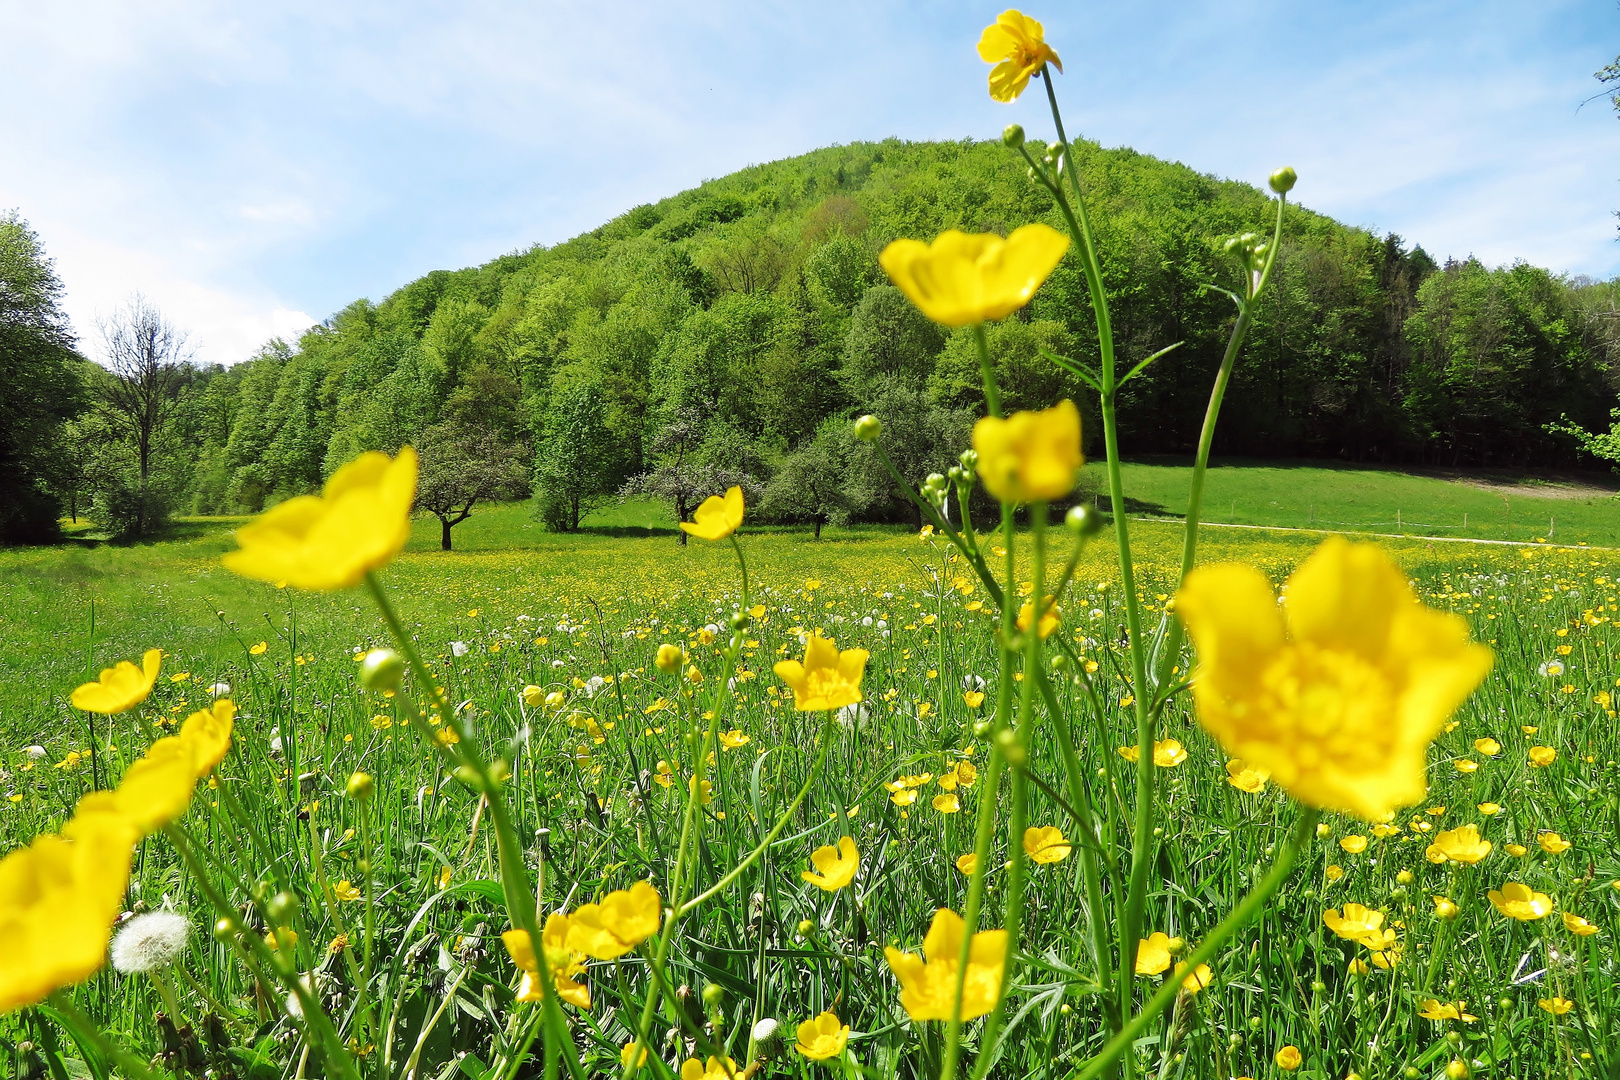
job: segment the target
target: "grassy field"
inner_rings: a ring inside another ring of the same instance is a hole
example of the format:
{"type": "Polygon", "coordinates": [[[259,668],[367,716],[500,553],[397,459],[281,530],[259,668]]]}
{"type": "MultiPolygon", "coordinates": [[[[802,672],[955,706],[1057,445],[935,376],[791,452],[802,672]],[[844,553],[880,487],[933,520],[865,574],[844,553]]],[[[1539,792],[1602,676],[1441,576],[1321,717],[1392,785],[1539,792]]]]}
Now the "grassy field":
{"type": "MultiPolygon", "coordinates": [[[[1614,940],[1620,925],[1620,780],[1615,717],[1619,551],[1456,545],[1412,539],[1387,544],[1430,605],[1461,613],[1497,656],[1495,671],[1432,749],[1430,798],[1381,833],[1332,817],[1283,891],[1217,958],[1213,983],[1137,1044],[1133,1066],[1159,1077],[1280,1077],[1275,1054],[1294,1045],[1311,1079],[1440,1077],[1455,1057],[1494,1077],[1593,1076],[1620,1015],[1614,940]],[[1384,910],[1401,944],[1396,965],[1356,977],[1346,966],[1368,953],[1324,930],[1323,913],[1354,901],[1384,910]],[[1510,880],[1527,882],[1599,929],[1579,936],[1557,916],[1523,924],[1497,916],[1484,894],[1510,880]],[[1476,822],[1497,851],[1474,867],[1434,866],[1423,855],[1430,833],[1476,822]],[[1471,1022],[1420,1017],[1426,999],[1466,1002],[1471,1022]],[[1435,918],[1436,894],[1462,908],[1455,923],[1435,918]],[[1554,764],[1532,768],[1530,746],[1554,747],[1554,764]],[[1561,998],[1576,1004],[1558,1016],[1537,1003],[1561,998]]],[[[245,800],[278,870],[303,896],[296,961],[341,1020],[370,992],[392,1011],[384,1048],[358,1046],[366,1076],[402,1077],[414,1047],[428,1076],[474,1076],[533,1029],[538,1010],[514,1005],[515,971],[494,935],[504,928],[494,847],[475,798],[449,779],[394,704],[357,688],[355,655],[387,639],[363,594],[306,595],[246,581],[220,567],[231,522],[195,521],[161,545],[0,551],[0,851],[54,826],[93,780],[85,722],[66,696],[89,672],[157,645],[170,655],[143,709],[98,727],[99,763],[114,775],[155,735],[209,700],[209,684],[227,682],[242,709],[224,783],[245,800]],[[335,941],[358,941],[366,912],[376,920],[375,983],[356,981],[335,941]],[[342,794],[356,768],[378,778],[369,812],[342,794]],[[369,872],[376,902],[346,899],[369,872]]],[[[984,596],[937,540],[874,529],[744,532],[755,618],[721,722],[734,745],[716,755],[713,802],[703,808],[699,887],[737,863],[808,775],[819,717],[796,713],[770,667],[815,630],[869,650],[866,715],[837,728],[826,768],[766,858],[688,919],[671,956],[676,980],[717,989],[694,1023],[741,1063],[756,1019],[779,1018],[785,1030],[827,1008],[852,1027],[852,1055],[876,1077],[924,1073],[937,1035],[902,1012],[882,946],[916,951],[936,907],[962,908],[979,784],[946,792],[937,779],[984,755],[965,691],[996,675],[984,596]],[[853,888],[829,895],[799,880],[811,849],[853,836],[863,860],[853,888]]],[[[679,546],[638,507],[622,508],[583,538],[547,535],[516,505],[478,514],[456,530],[457,552],[440,553],[431,519],[382,577],[435,672],[489,749],[513,762],[509,797],[548,911],[667,874],[697,719],[681,682],[652,665],[660,642],[680,644],[711,685],[718,673],[718,631],[740,599],[736,566],[725,544],[679,546]],[[525,705],[525,685],[561,695],[558,709],[525,705]]],[[[1223,754],[1177,703],[1161,732],[1187,748],[1162,785],[1168,824],[1156,841],[1148,928],[1196,941],[1258,877],[1299,811],[1273,787],[1252,795],[1228,784],[1223,754]]],[[[1034,868],[1007,1043],[992,1076],[1062,1077],[1102,1041],[1095,967],[1079,929],[1084,896],[1074,859],[1034,868]]],[[[206,929],[212,920],[193,873],[155,840],[139,857],[131,899],[150,909],[172,902],[196,923],[173,1003],[198,1031],[216,1013],[230,1049],[197,1052],[253,1078],[292,1076],[303,1045],[275,999],[206,929]]],[[[1119,582],[1111,543],[1099,540],[1083,558],[1060,630],[1098,667],[1090,677],[1106,721],[1085,721],[1081,686],[1065,680],[1061,698],[1114,837],[1132,799],[1116,748],[1133,740],[1122,663],[1119,582]]],[[[638,1016],[645,966],[633,957],[589,966],[592,1008],[567,1010],[589,1070],[613,1069],[638,1016]]],[[[103,970],[78,993],[79,1003],[150,1057],[162,1048],[162,991],[152,979],[103,970]]],[[[1209,500],[1253,501],[1262,523],[1278,523],[1338,470],[1214,470],[1209,500]]],[[[1352,520],[1409,491],[1428,518],[1501,499],[1437,479],[1377,476],[1319,510],[1352,520]]],[[[1255,563],[1280,581],[1321,539],[1309,534],[1210,531],[1201,557],[1255,563]]],[[[1134,526],[1142,596],[1157,619],[1176,566],[1180,532],[1167,522],[1134,526]]],[[[222,876],[259,864],[238,848],[216,792],[195,797],[186,826],[222,876]]],[[[25,1076],[51,1026],[29,1011],[0,1019],[0,1072],[25,1076]]],[[[1126,475],[1141,501],[1172,513],[1176,467],[1138,463],[1126,475]]],[[[655,1050],[674,1069],[700,1049],[660,1016],[655,1050]]],[[[1046,727],[1034,735],[1032,772],[1057,776],[1059,751],[1046,727]]],[[[1076,828],[1058,804],[1037,791],[1031,823],[1076,828]]],[[[1570,507],[1579,501],[1511,498],[1513,513],[1570,507]]],[[[808,1076],[816,1067],[790,1053],[766,1074],[808,1076]]],[[[1592,544],[1607,541],[1597,500],[1586,507],[1592,544]]]]}

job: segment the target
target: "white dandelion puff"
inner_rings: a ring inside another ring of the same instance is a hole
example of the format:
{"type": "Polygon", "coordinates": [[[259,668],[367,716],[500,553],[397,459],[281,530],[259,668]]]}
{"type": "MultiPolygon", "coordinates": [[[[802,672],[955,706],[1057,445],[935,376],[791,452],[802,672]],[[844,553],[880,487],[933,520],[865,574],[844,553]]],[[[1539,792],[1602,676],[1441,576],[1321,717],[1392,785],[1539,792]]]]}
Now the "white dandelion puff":
{"type": "Polygon", "coordinates": [[[469,651],[469,647],[464,641],[451,641],[450,648],[453,656],[460,658],[466,655],[469,651]]]}
{"type": "Polygon", "coordinates": [[[174,911],[165,909],[134,916],[120,930],[111,943],[111,962],[116,969],[125,973],[149,972],[168,966],[181,956],[187,945],[190,928],[188,918],[174,911]]]}

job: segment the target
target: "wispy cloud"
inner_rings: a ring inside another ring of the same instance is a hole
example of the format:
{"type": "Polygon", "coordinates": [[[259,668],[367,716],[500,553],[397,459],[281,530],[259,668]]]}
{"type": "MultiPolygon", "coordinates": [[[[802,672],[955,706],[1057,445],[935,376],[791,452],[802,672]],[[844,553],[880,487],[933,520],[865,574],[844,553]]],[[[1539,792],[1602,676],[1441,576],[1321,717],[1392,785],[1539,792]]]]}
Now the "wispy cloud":
{"type": "MultiPolygon", "coordinates": [[[[138,288],[191,330],[205,359],[231,362],[364,294],[377,298],[420,273],[575,234],[625,209],[745,165],[851,139],[991,137],[1013,118],[1044,132],[1038,100],[1003,108],[988,101],[973,40],[999,7],[959,2],[804,2],[414,3],[86,3],[66,5],[0,0],[9,39],[0,92],[14,106],[0,113],[0,206],[19,206],[57,257],[80,332],[138,288]]],[[[1076,132],[1254,182],[1285,161],[1300,169],[1302,201],[1354,223],[1395,231],[1441,255],[1520,258],[1604,278],[1620,271],[1611,210],[1620,204],[1620,125],[1603,101],[1576,113],[1620,33],[1620,13],[1575,0],[1415,0],[1397,7],[1347,0],[1308,5],[1272,0],[1159,0],[1127,5],[1036,5],[1068,66],[1061,84],[1076,132]]]]}

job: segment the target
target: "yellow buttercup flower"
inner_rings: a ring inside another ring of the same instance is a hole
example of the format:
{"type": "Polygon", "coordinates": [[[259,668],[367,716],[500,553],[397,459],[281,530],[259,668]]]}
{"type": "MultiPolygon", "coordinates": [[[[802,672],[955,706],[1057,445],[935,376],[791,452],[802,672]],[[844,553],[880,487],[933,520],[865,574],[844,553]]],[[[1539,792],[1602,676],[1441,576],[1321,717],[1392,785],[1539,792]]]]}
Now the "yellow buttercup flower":
{"type": "Polygon", "coordinates": [[[938,794],[931,801],[932,808],[943,814],[953,814],[960,811],[960,801],[958,796],[953,792],[938,794]]]}
{"type": "Polygon", "coordinates": [[[1155,742],[1153,756],[1154,764],[1159,767],[1168,768],[1176,767],[1187,759],[1187,752],[1179,741],[1171,739],[1155,742]]]}
{"type": "Polygon", "coordinates": [[[1300,1050],[1295,1045],[1285,1045],[1276,1052],[1274,1059],[1276,1065],[1285,1071],[1296,1071],[1302,1063],[1303,1057],[1300,1050]]]}
{"type": "Polygon", "coordinates": [[[1418,604],[1405,576],[1379,547],[1333,538],[1321,545],[1289,580],[1285,603],[1280,608],[1266,578],[1253,567],[1220,563],[1195,569],[1177,595],[1176,606],[1200,655],[1192,686],[1199,720],[1231,754],[1268,771],[1276,782],[1302,803],[1375,821],[1424,797],[1427,746],[1449,717],[1485,676],[1492,662],[1491,651],[1468,640],[1465,620],[1418,604]]]}
{"type": "Polygon", "coordinates": [[[1363,942],[1379,935],[1385,917],[1382,911],[1368,908],[1358,903],[1346,903],[1342,909],[1332,908],[1324,912],[1323,918],[1324,924],[1342,939],[1363,942]]]}
{"type": "Polygon", "coordinates": [[[1368,845],[1367,837],[1360,835],[1348,835],[1339,841],[1340,846],[1346,853],[1359,854],[1364,852],[1368,845]]]}
{"type": "Polygon", "coordinates": [[[191,745],[194,770],[197,778],[201,779],[218,766],[229,749],[237,708],[230,699],[215,700],[208,709],[195,712],[185,721],[180,730],[180,738],[191,745]]]}
{"type": "Polygon", "coordinates": [[[1538,845],[1545,852],[1549,854],[1561,854],[1574,846],[1555,832],[1546,831],[1538,834],[1538,845]]]}
{"type": "Polygon", "coordinates": [[[999,320],[1025,306],[1062,259],[1069,245],[1068,237],[1049,226],[1037,222],[1015,229],[1005,240],[991,233],[969,235],[953,229],[943,233],[930,245],[909,238],[891,242],[879,256],[880,264],[901,291],[930,319],[953,328],[999,320]]]}
{"type": "Polygon", "coordinates": [[[1185,992],[1195,994],[1208,986],[1212,980],[1212,971],[1207,964],[1199,964],[1189,971],[1185,963],[1177,963],[1174,975],[1182,977],[1182,987],[1185,992]]]}
{"type": "Polygon", "coordinates": [[[1433,842],[1426,850],[1426,857],[1430,862],[1438,864],[1448,860],[1469,865],[1475,864],[1490,854],[1493,849],[1493,842],[1481,838],[1476,825],[1468,824],[1455,829],[1442,831],[1436,835],[1433,842]]]}
{"type": "Polygon", "coordinates": [[[141,668],[128,661],[120,661],[115,667],[101,670],[98,681],[81,685],[71,693],[70,703],[79,710],[111,715],[132,709],[148,697],[161,667],[162,649],[150,649],[145,652],[141,668]]]}
{"type": "Polygon", "coordinates": [[[123,776],[114,794],[119,812],[126,816],[142,837],[177,819],[189,805],[198,777],[192,745],[180,736],[170,736],[156,741],[143,757],[132,763],[123,776]]]}
{"type": "Polygon", "coordinates": [[[1508,882],[1499,890],[1490,890],[1487,895],[1493,905],[1502,915],[1521,921],[1539,920],[1554,911],[1555,903],[1547,894],[1537,892],[1522,883],[1508,882]]]}
{"type": "Polygon", "coordinates": [[[363,893],[361,889],[353,884],[347,879],[342,879],[333,886],[333,894],[338,901],[356,901],[363,898],[363,893]]]}
{"type": "MultiPolygon", "coordinates": [[[[549,916],[541,933],[542,948],[551,971],[559,999],[582,1009],[590,1008],[591,1001],[588,987],[575,982],[573,977],[584,971],[583,956],[568,945],[572,927],[570,917],[557,912],[549,916]]],[[[502,933],[502,940],[508,954],[522,974],[516,998],[520,1001],[537,1002],[544,998],[539,961],[534,952],[529,933],[521,929],[512,929],[502,933]]]]}
{"type": "Polygon", "coordinates": [[[712,1056],[701,1062],[695,1058],[687,1060],[682,1066],[680,1073],[681,1080],[736,1080],[741,1070],[729,1056],[722,1059],[712,1056]]]}
{"type": "Polygon", "coordinates": [[[1589,936],[1599,933],[1601,928],[1582,917],[1566,911],[1562,915],[1562,920],[1567,930],[1578,936],[1589,936]]]}
{"type": "Polygon", "coordinates": [[[1435,917],[1443,921],[1449,921],[1457,918],[1460,913],[1460,909],[1451,899],[1441,896],[1432,896],[1435,917]]]}
{"type": "Polygon", "coordinates": [[[1233,786],[1248,793],[1257,794],[1263,790],[1269,778],[1267,770],[1255,768],[1241,758],[1235,758],[1227,762],[1228,782],[1233,786]]]}
{"type": "Polygon", "coordinates": [[[111,793],[101,792],[85,797],[59,834],[45,834],[0,859],[0,942],[4,942],[5,960],[0,965],[0,1014],[39,1003],[53,991],[79,983],[96,972],[104,962],[113,923],[122,908],[137,830],[116,808],[111,793]]]}
{"type": "Polygon", "coordinates": [[[368,452],[336,471],[326,483],[320,496],[302,495],[279,504],[236,532],[239,549],[225,554],[224,565],[242,576],[312,591],[332,591],[357,586],[368,572],[381,568],[403,549],[410,536],[410,513],[416,490],[418,459],[414,449],[406,445],[392,460],[380,452],[368,452]]]}
{"type": "Polygon", "coordinates": [[[838,650],[834,641],[816,634],[808,641],[804,661],[786,660],[775,663],[774,673],[791,687],[794,694],[795,708],[801,711],[814,711],[835,709],[862,702],[861,684],[869,652],[863,649],[838,650]]]}
{"type": "Polygon", "coordinates": [[[249,652],[252,655],[261,655],[267,651],[268,647],[267,641],[262,640],[250,647],[249,652]]]}
{"type": "Polygon", "coordinates": [[[1155,932],[1145,939],[1140,939],[1134,965],[1135,974],[1149,976],[1159,975],[1169,969],[1172,959],[1169,949],[1171,939],[1162,932],[1155,932]]]}
{"type": "Polygon", "coordinates": [[[801,871],[801,879],[829,892],[834,892],[847,886],[852,882],[859,865],[859,856],[853,839],[847,835],[839,839],[837,846],[825,845],[812,852],[810,859],[817,872],[801,871]]]}
{"type": "Polygon", "coordinates": [[[647,881],[638,881],[629,889],[610,892],[600,903],[585,904],[572,913],[568,925],[568,948],[599,960],[617,959],[657,932],[662,917],[659,893],[647,881]]]}
{"type": "MultiPolygon", "coordinates": [[[[960,951],[966,924],[953,910],[941,908],[936,913],[923,943],[922,957],[890,947],[885,949],[886,959],[901,985],[901,1003],[913,1021],[950,1020],[958,977],[960,951]]],[[[961,1005],[961,1019],[968,1020],[991,1012],[999,996],[1005,969],[1006,930],[987,930],[973,934],[961,1005]]]]}
{"type": "Polygon", "coordinates": [[[851,1028],[847,1025],[841,1024],[838,1017],[831,1011],[827,1011],[797,1026],[795,1050],[807,1059],[819,1061],[836,1057],[843,1053],[851,1028]]]}
{"type": "Polygon", "coordinates": [[[977,857],[975,853],[970,852],[959,856],[955,861],[954,864],[959,871],[965,875],[972,875],[977,865],[977,857]]]}
{"type": "Polygon", "coordinates": [[[1572,1010],[1574,1003],[1559,996],[1546,999],[1538,999],[1538,1006],[1552,1015],[1559,1016],[1566,1014],[1572,1010]]]}
{"type": "MultiPolygon", "coordinates": [[[[1019,412],[1008,418],[986,416],[974,423],[973,444],[978,456],[977,472],[990,494],[1004,502],[1050,501],[1068,494],[1073,488],[1077,472],[1083,464],[1079,410],[1068,399],[1047,410],[1019,412]]],[[[1044,629],[1047,613],[1043,611],[1043,638],[1051,631],[1044,629]]]]}
{"type": "Polygon", "coordinates": [[[1489,756],[1494,756],[1500,753],[1502,749],[1500,744],[1495,738],[1483,737],[1474,740],[1473,746],[1477,752],[1489,756]]]}
{"type": "MultiPolygon", "coordinates": [[[[1054,597],[1049,594],[1043,599],[1038,631],[1041,638],[1048,638],[1061,623],[1061,609],[1054,601],[1054,597]]],[[[1017,617],[1016,624],[1018,629],[1027,631],[1030,627],[1034,614],[1034,601],[1025,601],[1017,617]]]]}
{"type": "Polygon", "coordinates": [[[1478,1018],[1465,1012],[1466,1001],[1443,1003],[1435,999],[1427,999],[1422,1002],[1419,1015],[1424,1018],[1433,1021],[1458,1020],[1465,1022],[1475,1022],[1478,1018]]]}
{"type": "Polygon", "coordinates": [[[720,540],[729,536],[741,525],[744,515],[744,498],[740,487],[732,486],[723,496],[709,496],[694,513],[694,522],[680,522],[680,528],[690,534],[706,540],[720,540]]]}
{"type": "Polygon", "coordinates": [[[1531,766],[1537,768],[1550,766],[1556,761],[1557,753],[1556,748],[1540,745],[1530,747],[1528,755],[1531,766]]]}
{"type": "Polygon", "coordinates": [[[1061,61],[1053,49],[1045,43],[1043,25],[1012,8],[1000,14],[996,22],[983,31],[977,49],[982,60],[996,65],[989,75],[990,97],[999,102],[1008,103],[1016,99],[1025,89],[1030,79],[1048,63],[1062,71],[1061,61]]]}
{"type": "Polygon", "coordinates": [[[1023,847],[1028,857],[1034,862],[1041,864],[1049,864],[1059,862],[1067,858],[1072,851],[1072,847],[1057,826],[1027,827],[1023,839],[1023,847]]]}

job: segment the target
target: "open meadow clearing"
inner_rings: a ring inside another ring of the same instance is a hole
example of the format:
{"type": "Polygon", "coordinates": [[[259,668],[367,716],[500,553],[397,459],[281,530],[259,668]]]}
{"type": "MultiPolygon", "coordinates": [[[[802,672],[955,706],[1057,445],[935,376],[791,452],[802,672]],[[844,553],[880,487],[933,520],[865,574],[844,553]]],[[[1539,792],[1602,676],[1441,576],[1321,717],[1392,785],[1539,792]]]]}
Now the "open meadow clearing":
{"type": "MultiPolygon", "coordinates": [[[[1326,817],[1277,898],[1210,963],[1210,983],[1136,1042],[1137,1062],[1173,1075],[1281,1075],[1278,1052],[1297,1046],[1300,1076],[1437,1076],[1460,1054],[1505,1077],[1586,1075],[1616,1022],[1617,736],[1611,703],[1620,669],[1613,633],[1620,557],[1610,552],[1406,542],[1388,545],[1429,605],[1463,614],[1497,666],[1430,752],[1428,798],[1385,825],[1326,817]],[[1485,895],[1515,880],[1554,898],[1557,915],[1527,923],[1501,916],[1485,895]],[[1376,952],[1332,932],[1347,903],[1382,912],[1392,943],[1376,952]],[[1495,848],[1475,865],[1425,858],[1436,835],[1472,824],[1495,848]]],[[[527,1033],[510,1022],[512,968],[496,936],[503,926],[496,846],[476,807],[393,704],[359,688],[356,655],[386,642],[386,631],[358,591],[317,595],[241,581],[218,564],[229,542],[218,525],[193,540],[144,547],[7,553],[0,565],[6,780],[0,841],[10,846],[57,825],[101,768],[116,776],[148,741],[228,687],[240,710],[223,783],[238,790],[281,876],[306,898],[297,926],[297,960],[341,1019],[358,999],[343,950],[370,930],[396,1058],[420,1049],[440,1063],[496,1052],[527,1033]],[[142,710],[98,728],[99,767],[67,695],[87,670],[161,646],[164,669],[142,710]],[[373,776],[377,794],[362,806],[343,790],[357,770],[373,776]]],[[[986,759],[972,728],[996,693],[986,596],[939,539],[879,531],[825,538],[773,532],[745,536],[753,608],[702,809],[697,883],[706,889],[743,858],[809,774],[820,717],[798,712],[771,666],[815,632],[870,651],[861,715],[841,720],[797,815],[760,860],[683,924],[668,977],[712,996],[691,1005],[700,1031],[740,1061],[756,1022],[771,1017],[786,1031],[830,1008],[848,1026],[851,1057],[882,1076],[913,1071],[919,1049],[882,948],[917,949],[935,908],[961,909],[981,783],[962,780],[986,759]],[[852,836],[861,862],[851,887],[832,894],[799,880],[811,850],[852,836]]],[[[668,874],[694,735],[690,677],[655,666],[660,644],[679,645],[705,680],[718,677],[726,620],[741,598],[734,560],[725,546],[697,541],[681,550],[668,534],[402,556],[383,574],[434,673],[486,748],[511,760],[510,807],[548,911],[668,874]]],[[[1272,787],[1235,787],[1223,754],[1177,701],[1164,717],[1163,811],[1145,927],[1195,942],[1264,871],[1299,810],[1272,787]]],[[[138,908],[176,907],[193,925],[164,982],[106,969],[89,983],[84,1005],[110,1029],[155,1053],[171,1035],[151,1020],[168,1003],[196,1029],[217,1009],[232,1059],[205,1038],[187,1051],[256,1076],[283,1076],[288,1029],[227,945],[210,940],[207,902],[173,853],[147,847],[131,881],[138,908]]],[[[1074,856],[1033,866],[1001,1075],[1064,1076],[1102,1035],[1096,971],[1072,913],[1085,902],[1074,856]]],[[[1085,771],[1095,773],[1104,837],[1128,828],[1129,769],[1119,750],[1133,742],[1117,568],[1107,542],[1096,544],[1061,601],[1063,625],[1087,671],[1059,670],[1056,686],[1085,771]],[[1103,723],[1086,719],[1086,693],[1101,700],[1103,723]]],[[[608,1068],[635,1030],[639,959],[633,954],[577,975],[594,1005],[570,1013],[586,1069],[608,1068]]],[[[1245,560],[1280,581],[1313,549],[1315,537],[1211,533],[1203,558],[1245,560]]],[[[1180,531],[1145,522],[1135,527],[1145,609],[1161,608],[1180,531]]],[[[201,849],[246,866],[215,792],[203,791],[185,821],[201,849]]],[[[1030,822],[1077,835],[1065,806],[1042,790],[1031,793],[1030,822]]],[[[1061,753],[1045,725],[1032,739],[1031,777],[1056,776],[1061,753]]],[[[7,1042],[19,1076],[29,1059],[14,1048],[34,1030],[19,1024],[7,1042]]],[[[999,902],[1005,872],[988,875],[988,903],[999,902]]]]}

